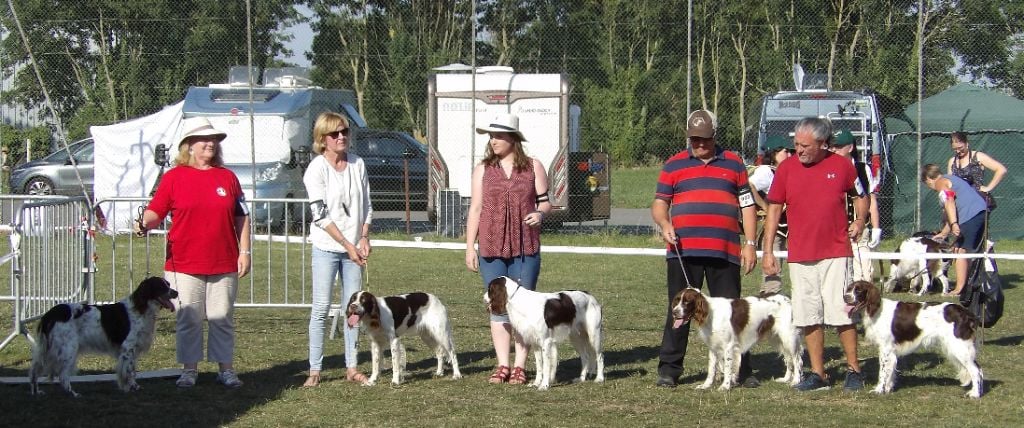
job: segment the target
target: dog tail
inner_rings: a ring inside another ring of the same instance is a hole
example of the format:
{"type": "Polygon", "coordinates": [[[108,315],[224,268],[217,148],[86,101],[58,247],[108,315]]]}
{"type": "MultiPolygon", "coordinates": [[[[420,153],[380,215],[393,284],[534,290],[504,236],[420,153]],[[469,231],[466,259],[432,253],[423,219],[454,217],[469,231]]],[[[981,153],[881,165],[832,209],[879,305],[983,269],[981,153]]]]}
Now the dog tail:
{"type": "Polygon", "coordinates": [[[51,345],[50,341],[51,333],[57,324],[61,322],[67,322],[71,320],[74,314],[71,306],[67,304],[58,304],[45,313],[41,319],[37,328],[38,338],[36,346],[38,352],[44,353],[51,345]]]}

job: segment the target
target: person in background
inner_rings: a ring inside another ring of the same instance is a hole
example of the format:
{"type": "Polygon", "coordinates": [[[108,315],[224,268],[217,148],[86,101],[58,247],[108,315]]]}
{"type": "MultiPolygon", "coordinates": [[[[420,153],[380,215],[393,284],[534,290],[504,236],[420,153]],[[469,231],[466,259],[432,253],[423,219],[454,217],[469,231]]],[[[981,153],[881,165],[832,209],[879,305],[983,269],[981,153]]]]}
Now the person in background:
{"type": "Polygon", "coordinates": [[[169,213],[173,218],[167,239],[165,278],[179,294],[179,305],[176,314],[176,351],[178,362],[183,364],[183,370],[175,385],[181,388],[194,387],[198,377],[198,364],[203,356],[203,321],[209,325],[208,360],[218,364],[217,381],[229,388],[237,388],[243,385],[233,368],[234,344],[234,327],[233,312],[239,278],[247,275],[251,266],[250,220],[244,194],[234,173],[223,167],[221,143],[227,135],[213,127],[205,117],[184,119],[174,168],[164,174],[152,199],[134,225],[137,234],[142,235],[160,224],[169,213]]]}
{"type": "Polygon", "coordinates": [[[954,154],[947,163],[947,174],[961,178],[975,189],[984,194],[983,196],[987,202],[989,195],[1004,178],[1008,169],[1001,163],[983,152],[970,150],[967,134],[960,132],[952,132],[951,137],[951,147],[954,154]],[[984,181],[985,170],[994,171],[991,180],[985,185],[984,181]]]}
{"type": "MultiPolygon", "coordinates": [[[[344,116],[333,112],[323,112],[314,122],[312,150],[318,154],[308,165],[303,179],[310,202],[312,225],[309,238],[312,244],[312,307],[308,329],[309,339],[309,374],[302,387],[316,387],[321,380],[326,319],[330,308],[334,285],[340,275],[342,285],[341,304],[346,306],[352,295],[361,289],[362,269],[366,264],[371,251],[369,235],[373,212],[370,198],[368,177],[363,159],[349,151],[351,145],[349,124],[344,116]]],[[[346,324],[344,329],[346,380],[362,384],[368,379],[357,368],[357,349],[358,328],[346,324]]]]}
{"type": "MultiPolygon", "coordinates": [[[[828,389],[830,385],[824,366],[824,325],[836,326],[847,364],[843,390],[856,391],[863,388],[864,382],[857,356],[857,329],[849,314],[843,297],[846,287],[851,281],[848,267],[852,253],[850,239],[861,236],[864,228],[868,202],[866,196],[856,189],[857,174],[851,162],[825,149],[833,137],[832,123],[825,118],[809,117],[796,122],[794,143],[797,157],[788,159],[779,166],[767,198],[769,208],[765,224],[763,248],[771,248],[784,204],[789,218],[788,255],[789,276],[792,286],[793,317],[795,325],[802,328],[812,373],[808,374],[795,388],[800,391],[828,389]],[[854,197],[854,222],[848,223],[846,213],[846,196],[854,197]]],[[[763,255],[763,271],[767,274],[779,273],[780,267],[774,254],[767,250],[763,255]]]]}
{"type": "MultiPolygon", "coordinates": [[[[986,203],[979,192],[975,191],[966,181],[952,174],[942,175],[937,165],[927,164],[921,170],[921,180],[926,186],[937,192],[943,212],[944,223],[942,229],[934,238],[943,240],[951,234],[957,238],[954,242],[954,252],[959,253],[978,251],[983,238],[987,212],[986,203]]],[[[960,258],[955,260],[956,286],[949,295],[956,296],[963,290],[967,279],[969,260],[960,258]]]]}
{"type": "MultiPolygon", "coordinates": [[[[688,116],[686,131],[689,147],[668,159],[661,170],[651,208],[652,219],[660,227],[662,240],[667,244],[667,279],[668,301],[658,366],[657,386],[675,387],[683,370],[683,362],[687,348],[690,322],[674,329],[671,307],[675,295],[689,285],[700,290],[706,278],[710,297],[740,298],[741,271],[747,275],[756,263],[756,209],[745,166],[739,156],[716,145],[717,122],[713,112],[698,109],[688,116]],[[742,215],[742,232],[739,221],[742,215]]],[[[741,356],[738,380],[741,386],[751,388],[759,386],[759,381],[753,376],[748,353],[741,356]]]]}
{"type": "MultiPolygon", "coordinates": [[[[859,193],[868,195],[868,219],[872,228],[865,229],[861,236],[851,239],[851,243],[853,250],[853,280],[873,281],[873,268],[872,261],[867,255],[870,250],[876,248],[880,243],[882,232],[880,225],[877,196],[879,186],[879,182],[871,171],[870,164],[858,161],[858,152],[855,137],[848,130],[841,130],[835,134],[829,147],[830,151],[850,160],[854,164],[857,174],[856,185],[859,193]]],[[[853,222],[855,213],[852,203],[852,198],[847,198],[847,214],[849,222],[853,222]]]]}
{"type": "MultiPolygon", "coordinates": [[[[519,118],[511,114],[500,114],[487,125],[475,129],[478,134],[488,133],[490,137],[483,160],[474,168],[472,178],[472,196],[467,220],[465,262],[468,269],[481,274],[485,289],[492,280],[501,276],[513,278],[524,288],[535,291],[541,265],[540,232],[544,217],[550,212],[547,175],[540,161],[526,155],[523,145],[525,138],[519,127],[519,118]],[[479,240],[479,252],[474,246],[479,240]]],[[[525,384],[527,380],[525,368],[529,350],[518,335],[513,335],[508,315],[490,315],[490,330],[498,366],[487,381],[491,383],[525,384]],[[510,372],[511,342],[514,337],[515,359],[510,372]]]]}
{"type": "MultiPolygon", "coordinates": [[[[787,138],[778,135],[774,135],[767,138],[765,145],[764,161],[768,163],[757,166],[749,176],[749,184],[754,191],[753,195],[758,208],[758,216],[762,218],[767,214],[768,204],[765,199],[774,178],[775,171],[780,163],[790,157],[793,151],[792,142],[787,138]]],[[[782,289],[781,271],[779,274],[769,275],[764,275],[760,291],[762,297],[780,293],[782,289]]],[[[781,251],[787,247],[785,243],[787,231],[786,225],[785,212],[782,212],[779,226],[772,250],[781,251]]]]}

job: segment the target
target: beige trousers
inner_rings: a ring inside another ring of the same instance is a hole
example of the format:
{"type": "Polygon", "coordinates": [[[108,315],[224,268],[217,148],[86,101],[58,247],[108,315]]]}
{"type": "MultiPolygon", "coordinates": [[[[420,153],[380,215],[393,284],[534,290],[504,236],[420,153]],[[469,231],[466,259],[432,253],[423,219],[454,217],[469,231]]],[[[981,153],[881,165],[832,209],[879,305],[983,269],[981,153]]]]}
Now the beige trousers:
{"type": "Polygon", "coordinates": [[[234,336],[233,309],[237,291],[238,278],[237,273],[213,275],[194,275],[172,272],[165,272],[165,278],[179,294],[176,312],[176,352],[178,362],[184,364],[198,363],[203,358],[204,320],[209,324],[208,361],[220,363],[229,363],[233,362],[234,336]]]}

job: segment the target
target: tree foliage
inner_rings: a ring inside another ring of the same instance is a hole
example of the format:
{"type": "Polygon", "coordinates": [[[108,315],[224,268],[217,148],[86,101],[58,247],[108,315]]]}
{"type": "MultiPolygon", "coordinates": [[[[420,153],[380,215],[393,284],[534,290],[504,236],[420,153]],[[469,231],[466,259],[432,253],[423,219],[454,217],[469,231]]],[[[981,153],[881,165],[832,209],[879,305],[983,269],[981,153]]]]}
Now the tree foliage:
{"type": "MultiPolygon", "coordinates": [[[[799,62],[807,72],[827,74],[834,90],[871,88],[900,107],[967,79],[1020,96],[1024,95],[1024,4],[1016,0],[778,0],[746,1],[692,0],[693,20],[688,19],[686,0],[304,0],[312,13],[314,83],[324,87],[354,89],[360,110],[374,127],[426,132],[426,82],[432,68],[451,63],[512,66],[519,72],[568,74],[574,86],[572,101],[583,108],[582,131],[584,149],[605,149],[621,164],[647,163],[682,149],[687,103],[688,69],[691,83],[689,109],[706,108],[718,113],[721,145],[752,155],[751,133],[764,95],[792,88],[792,65],[799,62]],[[691,56],[687,57],[687,23],[692,24],[691,56]],[[919,51],[923,53],[923,77],[918,79],[919,51]]],[[[244,2],[145,0],[131,2],[120,0],[20,0],[18,11],[62,118],[77,135],[90,124],[138,116],[180,99],[188,86],[223,81],[228,65],[246,63],[244,2]]],[[[284,50],[278,30],[299,20],[294,1],[254,0],[254,64],[267,66],[284,50]]],[[[42,95],[32,73],[20,73],[14,89],[3,96],[37,106],[42,95]]],[[[26,57],[19,37],[6,37],[0,52],[6,70],[23,65],[26,57]]],[[[9,11],[3,15],[3,27],[13,29],[9,11]]]]}
{"type": "MultiPolygon", "coordinates": [[[[244,2],[214,2],[199,0],[145,0],[133,1],[111,0],[22,0],[15,3],[17,15],[60,119],[71,128],[70,139],[81,137],[89,125],[114,122],[147,114],[180,100],[189,86],[225,81],[229,66],[247,63],[246,12],[244,2]]],[[[253,1],[253,65],[266,66],[284,49],[277,28],[299,18],[290,1],[253,1]]],[[[31,65],[12,13],[4,2],[3,26],[12,32],[0,44],[0,55],[6,76],[16,68],[31,71],[31,65]]],[[[36,75],[32,72],[19,72],[12,89],[2,96],[29,105],[45,105],[36,75]]]]}

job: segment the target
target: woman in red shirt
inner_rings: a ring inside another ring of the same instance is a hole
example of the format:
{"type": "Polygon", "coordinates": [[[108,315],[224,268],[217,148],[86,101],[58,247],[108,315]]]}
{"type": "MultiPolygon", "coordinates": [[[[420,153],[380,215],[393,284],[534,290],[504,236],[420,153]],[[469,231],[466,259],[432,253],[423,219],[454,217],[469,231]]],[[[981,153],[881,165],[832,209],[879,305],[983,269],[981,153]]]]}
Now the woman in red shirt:
{"type": "Polygon", "coordinates": [[[176,330],[177,359],[185,367],[175,385],[182,388],[194,387],[198,376],[198,364],[203,355],[203,320],[209,320],[208,359],[219,364],[218,382],[230,388],[237,388],[243,385],[233,368],[234,335],[233,308],[239,279],[249,272],[251,261],[249,217],[244,195],[237,177],[229,170],[224,168],[220,144],[226,137],[225,133],[214,128],[205,117],[185,119],[175,166],[164,175],[155,194],[135,226],[139,235],[159,225],[169,213],[174,218],[167,236],[165,278],[179,294],[176,330]]]}

